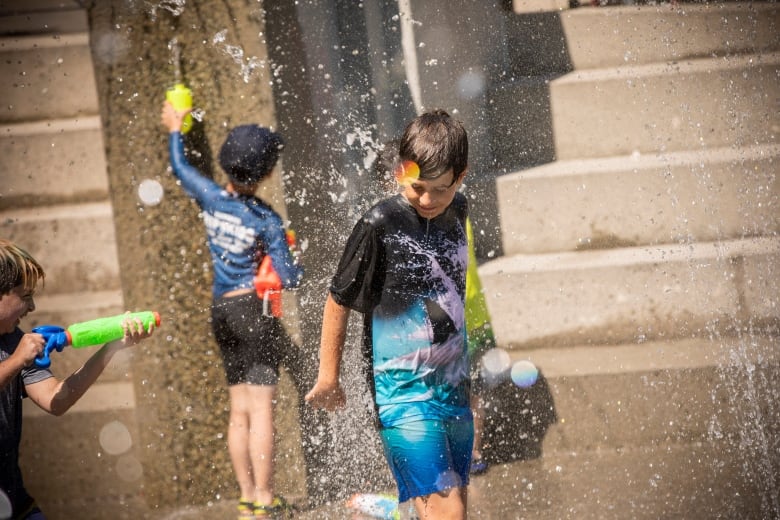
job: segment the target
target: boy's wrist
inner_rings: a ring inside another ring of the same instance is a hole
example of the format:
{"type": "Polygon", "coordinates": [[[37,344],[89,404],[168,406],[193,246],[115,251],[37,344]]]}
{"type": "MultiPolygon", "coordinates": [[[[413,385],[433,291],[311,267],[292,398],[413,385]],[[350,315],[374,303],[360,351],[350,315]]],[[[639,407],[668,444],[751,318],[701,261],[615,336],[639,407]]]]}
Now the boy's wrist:
{"type": "Polygon", "coordinates": [[[338,387],[340,383],[340,379],[338,374],[326,374],[320,373],[318,375],[317,382],[319,386],[324,387],[328,389],[332,389],[338,387]]]}

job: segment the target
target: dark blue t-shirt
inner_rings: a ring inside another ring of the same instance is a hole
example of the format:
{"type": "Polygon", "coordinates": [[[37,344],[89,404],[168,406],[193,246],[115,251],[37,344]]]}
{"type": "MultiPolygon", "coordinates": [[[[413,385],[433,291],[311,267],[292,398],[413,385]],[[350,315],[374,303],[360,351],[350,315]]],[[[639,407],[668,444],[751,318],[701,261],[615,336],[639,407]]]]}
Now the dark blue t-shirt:
{"type": "Polygon", "coordinates": [[[415,420],[469,417],[469,376],[465,334],[464,300],[467,253],[465,226],[467,206],[465,197],[458,193],[453,202],[442,215],[430,220],[420,216],[402,195],[396,195],[379,203],[366,213],[355,226],[348,240],[330,289],[333,299],[339,304],[365,314],[365,353],[371,357],[373,372],[373,391],[381,424],[387,427],[415,420]]]}
{"type": "MultiPolygon", "coordinates": [[[[22,398],[26,396],[25,386],[53,377],[51,372],[47,369],[39,369],[34,364],[23,369],[19,375],[11,380],[8,385],[0,390],[0,488],[10,498],[14,514],[19,514],[29,506],[32,500],[24,488],[21,471],[18,465],[19,452],[22,430],[22,398]]],[[[4,361],[13,354],[24,333],[21,329],[17,328],[12,333],[0,335],[0,361],[4,361]]]]}

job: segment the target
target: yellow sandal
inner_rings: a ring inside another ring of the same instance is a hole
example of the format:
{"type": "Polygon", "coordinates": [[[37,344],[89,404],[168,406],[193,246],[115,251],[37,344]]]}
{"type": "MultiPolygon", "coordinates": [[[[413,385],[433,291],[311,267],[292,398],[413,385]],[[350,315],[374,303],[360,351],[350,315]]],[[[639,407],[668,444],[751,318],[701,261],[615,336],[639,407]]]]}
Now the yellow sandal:
{"type": "Polygon", "coordinates": [[[255,520],[256,517],[255,512],[255,506],[253,502],[242,498],[240,499],[237,507],[238,511],[238,520],[255,520]]]}
{"type": "Polygon", "coordinates": [[[258,502],[254,502],[254,514],[256,519],[289,519],[293,517],[294,508],[281,496],[275,496],[273,499],[271,504],[261,504],[258,502]]]}

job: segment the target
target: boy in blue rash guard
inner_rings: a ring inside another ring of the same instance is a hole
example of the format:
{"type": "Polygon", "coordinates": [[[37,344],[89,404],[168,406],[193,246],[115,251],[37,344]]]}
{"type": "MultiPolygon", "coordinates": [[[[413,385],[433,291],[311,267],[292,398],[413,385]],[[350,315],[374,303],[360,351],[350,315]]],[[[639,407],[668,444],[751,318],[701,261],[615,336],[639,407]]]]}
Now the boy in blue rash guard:
{"type": "Polygon", "coordinates": [[[364,314],[364,350],[373,367],[372,390],[377,411],[384,453],[397,484],[400,503],[412,499],[419,518],[465,518],[473,429],[469,400],[469,369],[466,342],[464,306],[467,253],[465,225],[468,202],[458,191],[466,173],[468,152],[467,134],[462,125],[440,109],[421,114],[407,126],[400,141],[396,177],[403,188],[401,193],[380,201],[357,222],[349,238],[332,282],[324,310],[318,379],[306,399],[312,406],[333,410],[345,405],[345,395],[338,379],[349,313],[353,309],[364,314]]]}
{"type": "Polygon", "coordinates": [[[231,129],[219,153],[219,163],[228,176],[228,182],[224,187],[205,177],[186,161],[180,129],[186,112],[176,112],[169,102],[164,103],[161,120],[169,132],[169,146],[172,169],[187,194],[196,201],[202,211],[214,271],[212,312],[212,327],[222,355],[230,397],[229,452],[240,490],[239,519],[251,519],[287,513],[290,509],[285,500],[273,494],[273,401],[279,374],[279,363],[295,349],[279,319],[264,312],[263,303],[254,286],[254,278],[263,259],[268,256],[285,289],[297,286],[303,273],[290,252],[282,219],[269,205],[254,195],[259,183],[269,177],[277,161],[283,144],[281,136],[259,125],[243,125],[231,129]]]}

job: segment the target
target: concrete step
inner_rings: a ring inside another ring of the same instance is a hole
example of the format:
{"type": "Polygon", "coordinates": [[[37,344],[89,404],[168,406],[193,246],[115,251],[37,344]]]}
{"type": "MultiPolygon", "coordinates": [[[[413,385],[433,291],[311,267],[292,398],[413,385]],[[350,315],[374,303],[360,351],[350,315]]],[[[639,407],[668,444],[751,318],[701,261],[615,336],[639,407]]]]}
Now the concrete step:
{"type": "MultiPolygon", "coordinates": [[[[495,419],[526,421],[525,433],[542,435],[544,453],[599,449],[616,449],[682,442],[706,442],[729,437],[734,439],[746,434],[745,415],[771,405],[779,390],[772,383],[780,373],[780,353],[777,336],[746,335],[608,346],[604,345],[510,351],[507,356],[508,366],[485,394],[495,419]],[[531,360],[542,375],[533,387],[519,388],[508,379],[511,365],[518,360],[531,360]],[[545,432],[542,427],[545,423],[553,428],[545,432]]],[[[764,424],[778,430],[780,423],[767,417],[764,424]]]]}
{"type": "Polygon", "coordinates": [[[0,171],[3,177],[0,209],[79,202],[104,200],[108,199],[108,185],[101,122],[97,115],[78,119],[45,121],[0,127],[0,171]]]}
{"type": "Polygon", "coordinates": [[[58,11],[82,8],[82,3],[78,0],[3,0],[0,4],[0,15],[17,14],[28,14],[43,11],[58,11]]]}
{"type": "Polygon", "coordinates": [[[0,4],[0,35],[61,34],[88,31],[87,11],[81,8],[76,1],[29,0],[27,1],[5,1],[0,4]]]}
{"type": "MultiPolygon", "coordinates": [[[[41,497],[41,507],[50,507],[46,517],[55,518],[99,518],[112,517],[127,497],[137,497],[142,487],[143,473],[139,457],[139,437],[135,410],[122,408],[117,402],[102,410],[79,412],[73,409],[61,417],[35,414],[25,416],[20,465],[24,471],[25,483],[31,493],[41,497]],[[58,503],[71,497],[81,497],[78,506],[68,515],[57,515],[58,503]],[[95,479],[73,469],[82,467],[94,468],[95,479]],[[105,496],[114,500],[112,505],[103,502],[105,496]],[[84,496],[87,489],[90,497],[84,496]]],[[[105,386],[97,383],[82,399],[89,400],[105,386]]],[[[131,387],[129,382],[127,387],[113,397],[118,401],[131,387]]]]}
{"type": "Polygon", "coordinates": [[[89,36],[87,32],[56,36],[30,36],[3,38],[0,42],[0,95],[5,105],[0,121],[5,123],[74,118],[98,114],[97,93],[89,44],[89,36]]]}
{"type": "Polygon", "coordinates": [[[548,254],[507,256],[483,264],[479,269],[497,340],[503,346],[510,349],[558,346],[616,344],[640,341],[680,339],[726,333],[746,327],[776,327],[780,316],[780,278],[777,271],[780,260],[780,237],[767,237],[726,242],[652,246],[548,254]]]}
{"type": "Polygon", "coordinates": [[[604,68],[677,61],[698,58],[739,54],[754,54],[780,50],[780,7],[774,2],[727,2],[723,3],[692,4],[688,3],[632,6],[613,6],[595,9],[586,8],[572,9],[559,13],[567,41],[570,59],[575,69],[604,68]],[[642,26],[645,30],[635,30],[642,26]]]}
{"type": "Polygon", "coordinates": [[[81,204],[48,206],[0,212],[0,235],[18,244],[29,252],[43,265],[47,275],[45,294],[114,290],[120,288],[116,242],[112,208],[109,202],[98,202],[81,204]]]}
{"type": "Polygon", "coordinates": [[[555,141],[556,159],[563,160],[693,150],[731,146],[747,146],[777,142],[780,116],[774,108],[780,92],[777,72],[780,67],[780,52],[761,55],[756,54],[682,61],[677,63],[630,66],[618,68],[575,71],[552,81],[550,85],[551,110],[555,141]]]}
{"type": "Polygon", "coordinates": [[[499,177],[496,183],[504,254],[534,254],[583,249],[685,242],[708,242],[780,234],[780,179],[777,175],[777,166],[780,161],[780,144],[651,155],[640,154],[610,158],[560,161],[499,177]]]}

